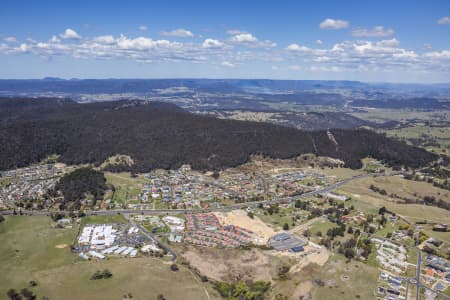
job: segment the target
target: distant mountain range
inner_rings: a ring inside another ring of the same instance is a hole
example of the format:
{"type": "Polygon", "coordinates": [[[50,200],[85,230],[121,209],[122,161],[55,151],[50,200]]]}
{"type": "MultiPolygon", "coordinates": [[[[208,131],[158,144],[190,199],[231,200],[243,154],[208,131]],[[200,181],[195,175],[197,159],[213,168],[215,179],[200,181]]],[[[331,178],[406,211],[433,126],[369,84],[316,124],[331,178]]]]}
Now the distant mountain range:
{"type": "Polygon", "coordinates": [[[79,79],[75,78],[67,80],[55,77],[48,77],[41,79],[0,79],[0,91],[23,92],[52,92],[75,93],[109,93],[150,92],[154,89],[161,89],[173,87],[183,87],[195,89],[202,91],[227,92],[231,92],[235,91],[257,93],[280,91],[299,91],[321,89],[349,89],[372,88],[381,88],[403,90],[407,89],[416,90],[436,90],[441,89],[450,90],[450,84],[404,84],[382,83],[366,83],[358,81],[336,80],[280,80],[258,79],[148,79],[79,79]]]}
{"type": "Polygon", "coordinates": [[[131,166],[115,166],[116,171],[142,172],[157,168],[173,169],[187,163],[200,170],[213,170],[235,166],[247,162],[252,154],[260,154],[268,157],[285,159],[308,153],[342,159],[349,168],[361,168],[361,159],[370,156],[392,165],[416,167],[424,166],[438,157],[424,150],[364,129],[350,130],[339,129],[315,131],[304,131],[272,124],[221,119],[189,113],[175,105],[166,103],[142,101],[123,101],[80,104],[70,100],[60,99],[34,99],[6,98],[0,100],[0,166],[2,170],[25,166],[39,161],[51,154],[58,154],[60,161],[69,164],[92,163],[98,165],[104,162],[107,158],[117,154],[129,155],[136,162],[131,166]]]}
{"type": "Polygon", "coordinates": [[[155,97],[162,101],[170,101],[186,108],[201,109],[230,109],[279,110],[276,104],[280,102],[303,106],[328,106],[341,109],[347,106],[381,108],[413,108],[422,109],[449,108],[450,94],[450,84],[421,85],[417,84],[375,84],[356,81],[289,80],[245,79],[72,79],[68,80],[51,77],[41,79],[19,80],[0,80],[0,95],[13,96],[56,96],[69,97],[77,101],[90,102],[110,100],[125,98],[147,99],[155,97]]]}

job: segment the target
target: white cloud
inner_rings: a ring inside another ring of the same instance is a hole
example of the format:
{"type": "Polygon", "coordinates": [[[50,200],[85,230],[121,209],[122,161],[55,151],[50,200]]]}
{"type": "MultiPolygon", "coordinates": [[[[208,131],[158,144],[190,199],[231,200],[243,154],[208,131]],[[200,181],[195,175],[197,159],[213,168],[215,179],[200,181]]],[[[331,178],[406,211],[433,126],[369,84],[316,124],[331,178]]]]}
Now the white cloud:
{"type": "Polygon", "coordinates": [[[232,63],[227,61],[223,61],[221,64],[221,66],[233,68],[231,67],[235,67],[235,64],[232,63]]]}
{"type": "Polygon", "coordinates": [[[399,41],[394,38],[381,39],[376,41],[364,40],[349,40],[338,42],[327,48],[318,44],[310,47],[293,43],[284,48],[274,48],[275,43],[267,40],[260,40],[250,33],[239,32],[222,41],[213,37],[200,40],[194,40],[183,43],[168,39],[154,39],[144,36],[118,36],[108,35],[84,37],[63,40],[57,35],[47,40],[26,39],[23,43],[0,43],[0,54],[5,55],[22,54],[33,55],[43,58],[51,58],[57,56],[81,59],[121,59],[147,63],[158,62],[185,62],[209,64],[217,66],[230,67],[235,67],[248,62],[266,64],[267,68],[278,65],[280,72],[286,72],[290,69],[303,71],[352,72],[390,72],[399,70],[403,72],[450,72],[450,49],[440,49],[439,51],[423,48],[410,49],[401,47],[399,41]]]}
{"type": "Polygon", "coordinates": [[[277,46],[277,44],[269,40],[260,40],[250,33],[240,33],[235,35],[234,35],[229,39],[232,43],[244,45],[249,47],[258,48],[273,48],[277,46]]]}
{"type": "Polygon", "coordinates": [[[225,32],[229,35],[236,35],[244,33],[247,33],[244,31],[239,30],[235,29],[231,29],[233,30],[228,30],[225,32]]]}
{"type": "Polygon", "coordinates": [[[224,46],[224,43],[218,40],[214,39],[212,39],[208,38],[207,40],[206,38],[202,44],[202,47],[205,48],[220,48],[224,46]]]}
{"type": "Polygon", "coordinates": [[[169,48],[179,47],[182,44],[175,42],[171,42],[167,40],[153,40],[150,38],[143,37],[139,37],[132,39],[128,38],[122,34],[117,40],[117,44],[119,48],[123,49],[132,50],[146,50],[156,48],[156,47],[169,48]]]}
{"type": "Polygon", "coordinates": [[[450,51],[448,50],[443,50],[441,51],[437,51],[429,52],[424,54],[425,57],[441,59],[450,59],[450,51]]]}
{"type": "Polygon", "coordinates": [[[308,69],[311,71],[316,72],[337,72],[342,71],[339,67],[333,66],[312,66],[308,69]]]}
{"type": "Polygon", "coordinates": [[[13,36],[8,36],[10,37],[7,37],[3,39],[4,41],[9,43],[13,43],[17,42],[17,38],[13,36]]]}
{"type": "Polygon", "coordinates": [[[287,48],[286,46],[286,50],[294,52],[307,52],[311,50],[310,48],[296,44],[294,43],[295,44],[290,44],[287,48]]]}
{"type": "Polygon", "coordinates": [[[54,43],[59,43],[61,41],[60,38],[59,38],[55,35],[53,35],[51,39],[50,38],[49,42],[54,43]]]}
{"type": "Polygon", "coordinates": [[[382,40],[376,43],[377,46],[386,47],[395,47],[399,46],[400,42],[397,39],[393,38],[392,39],[386,40],[382,40]]]}
{"type": "Polygon", "coordinates": [[[81,39],[81,36],[75,31],[69,28],[67,28],[64,33],[59,35],[61,39],[81,39]]]}
{"type": "Polygon", "coordinates": [[[253,43],[258,41],[258,39],[250,33],[240,33],[231,37],[231,41],[238,43],[253,43]]]}
{"type": "Polygon", "coordinates": [[[438,24],[443,25],[450,24],[450,17],[446,16],[441,18],[437,21],[438,24]]]}
{"type": "Polygon", "coordinates": [[[182,38],[188,37],[192,37],[195,35],[190,31],[185,29],[179,28],[181,29],[177,29],[170,31],[164,31],[160,32],[160,35],[166,36],[179,37],[184,37],[182,38]]]}
{"type": "Polygon", "coordinates": [[[27,44],[23,43],[16,49],[20,52],[27,52],[31,49],[30,48],[27,44]]]}
{"type": "Polygon", "coordinates": [[[375,27],[371,29],[361,28],[354,29],[351,34],[355,37],[386,37],[394,35],[395,31],[394,30],[389,28],[385,28],[382,26],[375,26],[375,27]]]}
{"type": "Polygon", "coordinates": [[[112,35],[106,35],[102,36],[99,36],[94,38],[93,41],[102,44],[114,44],[116,41],[112,35]]]}
{"type": "Polygon", "coordinates": [[[147,31],[148,29],[148,27],[144,25],[142,25],[137,28],[141,31],[147,31]]]}
{"type": "Polygon", "coordinates": [[[319,39],[318,39],[314,42],[318,45],[322,45],[323,43],[323,41],[319,39]]]}
{"type": "Polygon", "coordinates": [[[349,26],[349,22],[345,20],[341,20],[328,18],[326,19],[320,23],[319,27],[322,29],[334,29],[332,30],[344,29],[348,27],[349,26]]]}

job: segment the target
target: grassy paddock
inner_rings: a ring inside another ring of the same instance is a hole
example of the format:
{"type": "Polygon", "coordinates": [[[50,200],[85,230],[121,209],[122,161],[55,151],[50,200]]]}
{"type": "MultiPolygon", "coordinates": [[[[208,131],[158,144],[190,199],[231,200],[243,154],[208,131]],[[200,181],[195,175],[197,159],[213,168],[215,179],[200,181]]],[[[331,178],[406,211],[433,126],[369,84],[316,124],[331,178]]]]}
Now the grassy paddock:
{"type": "MultiPolygon", "coordinates": [[[[49,217],[9,216],[0,225],[0,262],[2,273],[0,284],[0,299],[6,298],[6,291],[11,288],[18,290],[28,286],[29,280],[35,280],[39,285],[31,289],[38,295],[38,300],[47,295],[50,299],[66,299],[70,300],[87,299],[122,299],[122,295],[129,292],[137,299],[156,299],[156,295],[162,294],[168,299],[177,299],[181,294],[185,300],[208,299],[205,291],[209,291],[211,299],[215,299],[215,294],[208,286],[204,285],[188,270],[181,266],[178,272],[171,272],[168,264],[155,258],[113,259],[98,262],[90,261],[83,261],[70,252],[70,246],[76,237],[78,227],[70,229],[57,229],[52,227],[52,223],[49,217]],[[89,279],[95,270],[109,269],[113,274],[112,278],[93,281],[89,279]]],[[[87,223],[109,222],[113,219],[107,219],[102,216],[93,216],[82,219],[87,223]]],[[[117,216],[111,216],[117,222],[117,216]]]]}
{"type": "Polygon", "coordinates": [[[126,223],[127,221],[122,214],[114,214],[112,215],[101,215],[87,216],[82,218],[81,223],[82,226],[89,224],[96,224],[117,223],[126,223]]]}
{"type": "Polygon", "coordinates": [[[351,299],[373,299],[379,274],[380,272],[377,268],[360,262],[352,261],[347,263],[344,257],[336,254],[334,254],[322,269],[318,278],[325,282],[325,286],[316,286],[313,295],[313,299],[340,299],[344,300],[351,299]]]}

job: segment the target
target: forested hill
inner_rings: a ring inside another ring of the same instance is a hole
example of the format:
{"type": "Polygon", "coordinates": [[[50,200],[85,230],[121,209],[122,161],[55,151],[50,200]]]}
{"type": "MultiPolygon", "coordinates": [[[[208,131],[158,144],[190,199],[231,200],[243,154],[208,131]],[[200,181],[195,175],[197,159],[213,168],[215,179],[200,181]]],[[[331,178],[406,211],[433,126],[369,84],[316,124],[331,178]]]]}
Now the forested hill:
{"type": "Polygon", "coordinates": [[[270,124],[220,119],[188,113],[174,105],[156,102],[126,101],[79,104],[69,100],[53,99],[0,99],[0,170],[9,169],[28,165],[55,153],[60,155],[59,161],[69,164],[89,163],[100,164],[107,158],[116,154],[130,155],[136,164],[117,168],[138,172],[146,171],[156,168],[176,168],[185,163],[190,163],[194,169],[219,169],[238,165],[247,162],[251,154],[260,154],[275,158],[289,158],[305,153],[314,153],[321,156],[328,156],[344,160],[349,167],[356,168],[361,166],[360,159],[369,156],[385,161],[393,165],[404,165],[414,167],[423,166],[437,157],[423,150],[364,129],[352,130],[332,130],[333,141],[325,131],[316,131],[308,132],[270,124]]]}

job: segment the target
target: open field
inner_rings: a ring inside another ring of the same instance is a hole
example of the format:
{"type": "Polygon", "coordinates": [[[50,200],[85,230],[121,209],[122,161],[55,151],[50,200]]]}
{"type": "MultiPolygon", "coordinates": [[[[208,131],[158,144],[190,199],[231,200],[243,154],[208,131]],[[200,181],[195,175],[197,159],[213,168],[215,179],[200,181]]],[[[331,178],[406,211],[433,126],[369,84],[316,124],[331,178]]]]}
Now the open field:
{"type": "Polygon", "coordinates": [[[344,257],[334,254],[323,268],[322,268],[318,277],[324,284],[324,286],[316,286],[313,293],[313,299],[340,299],[344,300],[349,299],[373,299],[377,281],[379,274],[379,270],[375,267],[370,266],[360,262],[350,261],[352,262],[347,263],[344,257]]]}
{"type": "Polygon", "coordinates": [[[114,259],[98,262],[90,261],[82,261],[75,255],[70,252],[70,246],[76,236],[77,228],[69,229],[53,229],[51,219],[47,217],[15,217],[6,217],[6,221],[0,224],[0,263],[2,267],[2,279],[0,283],[0,299],[4,298],[8,289],[13,287],[17,290],[27,287],[30,280],[35,280],[39,285],[31,289],[38,295],[38,300],[43,296],[47,296],[51,299],[121,299],[125,293],[131,293],[135,299],[151,299],[161,293],[168,299],[186,299],[215,299],[215,292],[208,286],[204,285],[187,269],[180,266],[179,272],[172,272],[167,264],[160,260],[154,258],[114,259]],[[95,270],[109,269],[113,273],[113,278],[93,281],[89,279],[95,270]]]}
{"type": "Polygon", "coordinates": [[[450,127],[434,127],[423,125],[417,125],[415,126],[388,130],[384,131],[387,135],[392,137],[404,139],[415,139],[424,138],[428,140],[433,140],[441,146],[439,147],[434,146],[429,146],[423,147],[430,151],[435,151],[433,152],[439,153],[444,150],[447,152],[450,148],[450,127]]]}
{"type": "Polygon", "coordinates": [[[333,176],[338,180],[342,180],[350,177],[359,175],[363,173],[363,171],[361,170],[354,170],[347,168],[325,168],[321,169],[315,169],[315,170],[328,176],[333,176]]]}
{"type": "Polygon", "coordinates": [[[116,214],[114,215],[107,215],[87,216],[82,218],[81,221],[81,225],[94,224],[118,223],[125,223],[127,222],[123,215],[116,214]]]}
{"type": "MultiPolygon", "coordinates": [[[[389,194],[394,193],[401,196],[411,198],[422,198],[426,195],[434,196],[445,201],[450,201],[449,196],[450,192],[434,187],[430,184],[423,182],[410,181],[395,176],[393,177],[387,177],[367,178],[356,180],[351,183],[340,188],[340,192],[353,198],[349,203],[354,205],[357,209],[372,213],[377,213],[378,209],[383,206],[392,211],[402,216],[411,222],[421,221],[426,220],[439,223],[450,221],[450,211],[432,206],[426,206],[419,204],[404,204],[395,202],[393,198],[389,197],[389,194]],[[388,195],[383,196],[373,191],[368,187],[372,184],[378,187],[386,190],[388,195]]],[[[442,233],[429,230],[427,234],[446,241],[450,241],[450,233],[442,233]]]]}
{"type": "Polygon", "coordinates": [[[446,121],[450,120],[450,110],[430,111],[423,111],[404,109],[400,110],[396,109],[372,109],[366,112],[360,112],[350,113],[354,116],[366,120],[380,123],[391,120],[400,121],[404,121],[408,120],[415,119],[426,121],[434,121],[439,120],[446,121]]]}
{"type": "MultiPolygon", "coordinates": [[[[364,201],[364,197],[381,198],[390,202],[401,202],[401,199],[389,196],[392,194],[411,199],[422,199],[426,196],[432,196],[438,199],[442,199],[443,201],[450,202],[450,191],[438,188],[426,182],[407,180],[397,176],[382,176],[378,177],[369,177],[352,181],[353,183],[342,186],[340,190],[347,193],[348,195],[356,200],[364,201]],[[369,189],[370,185],[386,190],[387,195],[382,195],[369,189]]],[[[378,206],[375,202],[371,204],[378,206]]],[[[415,205],[407,205],[409,206],[401,205],[406,207],[415,205]]],[[[434,207],[426,207],[430,209],[434,207]]]]}
{"type": "Polygon", "coordinates": [[[98,262],[85,262],[78,264],[65,266],[55,269],[47,270],[36,273],[39,278],[40,284],[46,287],[41,289],[43,294],[47,295],[52,299],[57,299],[61,297],[61,292],[71,290],[70,294],[64,294],[64,299],[120,299],[126,293],[131,293],[135,299],[156,299],[156,295],[162,294],[168,299],[208,299],[207,295],[195,276],[185,268],[181,268],[176,272],[170,271],[168,265],[155,258],[140,258],[136,259],[120,259],[98,262]],[[102,270],[107,269],[112,272],[113,278],[94,281],[88,278],[97,270],[102,270]],[[171,284],[175,282],[178,284],[171,284]]]}
{"type": "MultiPolygon", "coordinates": [[[[256,216],[258,217],[275,231],[279,231],[282,230],[284,224],[287,223],[289,226],[290,229],[292,226],[292,218],[295,214],[295,209],[291,208],[280,208],[278,213],[269,214],[265,211],[259,208],[254,210],[256,216]]],[[[300,210],[299,213],[300,215],[300,210]]]]}
{"type": "Polygon", "coordinates": [[[131,178],[130,173],[117,173],[105,172],[105,176],[107,180],[107,184],[111,184],[115,187],[115,191],[112,200],[117,203],[120,203],[124,205],[135,202],[139,197],[142,188],[144,183],[149,182],[141,175],[135,178],[131,178]]]}

